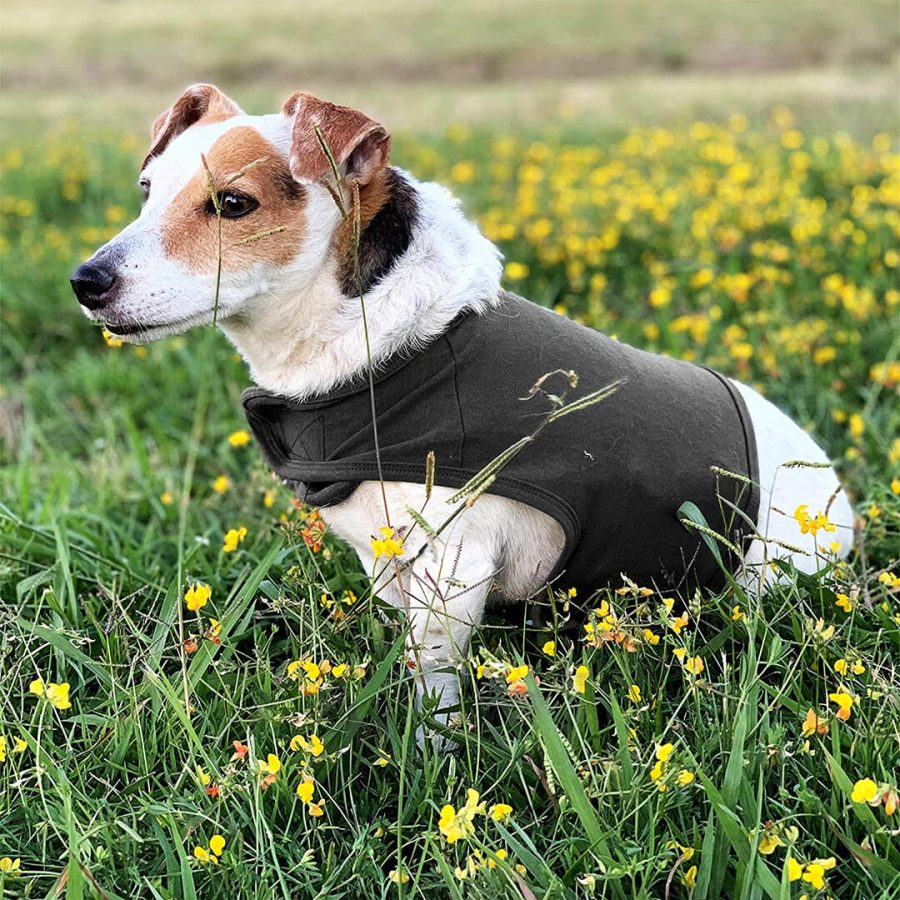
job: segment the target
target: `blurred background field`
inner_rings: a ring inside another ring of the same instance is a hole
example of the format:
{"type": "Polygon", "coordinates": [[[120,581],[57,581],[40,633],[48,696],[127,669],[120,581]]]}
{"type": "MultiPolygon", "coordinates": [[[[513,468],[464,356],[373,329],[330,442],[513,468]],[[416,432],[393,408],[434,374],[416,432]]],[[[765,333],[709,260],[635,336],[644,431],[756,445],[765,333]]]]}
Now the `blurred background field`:
{"type": "Polygon", "coordinates": [[[900,881],[895,812],[900,630],[900,164],[897,105],[898,4],[889,0],[767,2],[365,3],[32,3],[9,0],[1,16],[0,344],[0,894],[168,897],[694,897],[895,897],[900,881]],[[672,616],[659,597],[609,596],[621,633],[634,636],[638,651],[493,620],[459,666],[465,686],[455,753],[419,755],[399,621],[380,615],[353,557],[274,481],[242,431],[239,396],[249,377],[222,335],[209,328],[144,348],[110,345],[82,318],[67,283],[70,270],[139,212],[136,178],[150,123],[188,82],[214,81],[251,112],[273,112],[294,89],[312,90],[380,117],[396,134],[394,160],[420,177],[445,182],[505,254],[507,287],[639,346],[709,364],[756,385],[817,435],[839,467],[859,515],[859,550],[844,567],[825,564],[818,578],[792,577],[762,600],[749,592],[677,598],[672,616]],[[443,804],[463,805],[469,786],[515,810],[506,824],[479,818],[477,836],[450,845],[437,824],[443,804]],[[538,676],[549,714],[498,680],[475,678],[482,663],[501,674],[522,663],[538,676]],[[28,690],[33,678],[70,683],[71,707],[61,710],[28,690]],[[191,612],[182,597],[194,581],[212,587],[208,606],[191,612]],[[315,813],[295,789],[310,772],[324,801],[315,813]],[[215,833],[227,839],[219,866],[200,859],[215,833]],[[873,803],[853,802],[855,781],[875,782],[873,803]],[[225,532],[248,528],[236,551],[224,552],[225,532]],[[587,666],[586,694],[573,688],[577,665],[587,666]],[[303,746],[315,732],[326,748],[318,757],[303,746]],[[704,662],[686,670],[674,650],[704,662]]]}
{"type": "Polygon", "coordinates": [[[455,122],[503,128],[542,127],[560,120],[593,136],[602,130],[743,112],[761,118],[775,102],[790,105],[802,124],[866,135],[884,128],[887,111],[897,109],[897,7],[893,0],[678,0],[569,0],[563,3],[521,0],[439,2],[435,0],[330,3],[326,0],[198,3],[83,0],[79,2],[10,0],[4,5],[0,122],[7,140],[42,131],[74,116],[90,129],[102,126],[145,133],[148,123],[186,83],[213,81],[252,112],[273,112],[292,91],[302,88],[365,109],[397,131],[432,134],[455,122]]]}

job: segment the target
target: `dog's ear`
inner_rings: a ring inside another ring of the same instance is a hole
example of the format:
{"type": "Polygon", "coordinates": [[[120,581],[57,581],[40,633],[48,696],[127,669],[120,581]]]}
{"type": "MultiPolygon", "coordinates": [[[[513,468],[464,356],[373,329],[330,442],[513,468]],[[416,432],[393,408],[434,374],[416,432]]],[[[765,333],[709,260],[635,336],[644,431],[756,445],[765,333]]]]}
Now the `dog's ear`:
{"type": "Polygon", "coordinates": [[[151,158],[160,154],[174,138],[202,119],[215,119],[219,120],[242,114],[240,107],[212,84],[196,84],[186,89],[171,108],[165,111],[154,121],[151,132],[151,146],[141,168],[145,167],[151,158]]]}
{"type": "Polygon", "coordinates": [[[377,171],[387,165],[390,153],[390,137],[385,128],[361,112],[325,101],[308,93],[300,92],[290,97],[283,106],[282,113],[292,121],[291,173],[296,181],[307,184],[317,183],[332,174],[332,167],[316,133],[316,127],[333,156],[342,179],[348,183],[356,183],[363,186],[370,182],[377,171]]]}

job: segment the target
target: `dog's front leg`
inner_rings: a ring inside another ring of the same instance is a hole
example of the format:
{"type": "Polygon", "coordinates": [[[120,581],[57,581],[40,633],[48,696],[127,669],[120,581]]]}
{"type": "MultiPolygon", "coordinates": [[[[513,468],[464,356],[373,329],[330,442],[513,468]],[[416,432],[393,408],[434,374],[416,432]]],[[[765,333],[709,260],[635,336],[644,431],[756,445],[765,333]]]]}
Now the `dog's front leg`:
{"type": "Polygon", "coordinates": [[[437,701],[437,719],[445,724],[459,699],[458,663],[466,654],[472,628],[481,621],[484,605],[500,556],[503,514],[499,511],[491,513],[490,503],[464,512],[438,537],[429,537],[408,512],[418,508],[439,521],[439,514],[452,508],[446,503],[455,491],[435,485],[428,505],[422,485],[387,482],[383,495],[379,484],[371,482],[362,484],[347,501],[326,511],[328,524],[356,550],[364,566],[375,575],[375,593],[408,616],[408,664],[415,678],[420,705],[427,696],[437,701]],[[386,520],[385,498],[394,530],[404,539],[403,553],[392,559],[374,557],[372,539],[386,520]]]}
{"type": "MultiPolygon", "coordinates": [[[[495,573],[495,563],[490,553],[460,528],[450,541],[431,541],[422,548],[410,569],[404,586],[409,624],[409,663],[416,679],[419,706],[435,703],[435,719],[445,726],[459,699],[458,663],[466,658],[471,630],[481,622],[486,599],[495,573]]],[[[420,728],[418,736],[420,743],[424,736],[420,728]]]]}

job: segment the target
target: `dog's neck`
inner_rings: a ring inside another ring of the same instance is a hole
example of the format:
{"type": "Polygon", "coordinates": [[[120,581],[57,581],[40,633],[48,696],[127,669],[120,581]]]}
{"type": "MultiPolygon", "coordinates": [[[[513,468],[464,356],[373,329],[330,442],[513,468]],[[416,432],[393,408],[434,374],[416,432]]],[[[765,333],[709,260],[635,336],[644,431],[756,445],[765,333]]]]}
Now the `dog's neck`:
{"type": "Polygon", "coordinates": [[[412,352],[444,331],[456,316],[464,310],[482,311],[497,302],[501,271],[500,253],[463,215],[456,200],[440,185],[419,182],[396,170],[391,170],[374,203],[361,200],[363,226],[358,267],[336,205],[323,188],[310,189],[307,206],[308,236],[303,250],[289,271],[279,275],[250,310],[219,323],[249,365],[254,382],[271,392],[299,399],[326,392],[360,375],[368,366],[369,356],[376,367],[397,353],[412,352]],[[364,292],[365,322],[357,289],[361,281],[364,292]]]}

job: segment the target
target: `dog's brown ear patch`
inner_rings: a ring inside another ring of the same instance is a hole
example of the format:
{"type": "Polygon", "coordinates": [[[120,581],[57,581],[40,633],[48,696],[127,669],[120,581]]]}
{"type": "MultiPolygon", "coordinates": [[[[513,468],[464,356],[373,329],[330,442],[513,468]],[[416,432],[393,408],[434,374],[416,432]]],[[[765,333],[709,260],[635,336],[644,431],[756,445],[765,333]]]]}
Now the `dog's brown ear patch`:
{"type": "Polygon", "coordinates": [[[186,89],[171,108],[165,111],[154,121],[151,132],[151,147],[141,167],[142,171],[152,157],[159,155],[174,138],[201,120],[210,121],[219,121],[242,114],[242,108],[211,84],[196,84],[186,89]]]}
{"type": "Polygon", "coordinates": [[[368,184],[377,172],[387,165],[390,153],[390,137],[384,127],[361,112],[325,101],[308,93],[298,92],[288,99],[281,110],[284,115],[293,119],[290,167],[293,177],[300,183],[316,184],[332,174],[332,167],[316,133],[317,127],[334,158],[342,179],[349,183],[355,182],[361,186],[368,184]]]}

